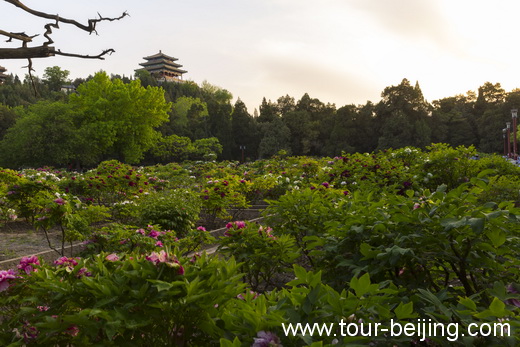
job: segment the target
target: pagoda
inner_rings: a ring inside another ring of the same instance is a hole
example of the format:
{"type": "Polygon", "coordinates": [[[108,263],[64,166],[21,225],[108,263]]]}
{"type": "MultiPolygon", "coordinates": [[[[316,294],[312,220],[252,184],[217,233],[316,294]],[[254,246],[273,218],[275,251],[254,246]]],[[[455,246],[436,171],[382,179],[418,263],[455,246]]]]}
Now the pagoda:
{"type": "Polygon", "coordinates": [[[4,74],[7,70],[7,69],[1,66],[0,67],[0,84],[1,84],[6,80],[8,76],[5,74],[4,74]]]}
{"type": "Polygon", "coordinates": [[[159,82],[183,82],[182,75],[188,71],[180,69],[183,66],[175,62],[179,59],[163,54],[161,50],[159,53],[144,58],[146,62],[139,64],[155,78],[159,82]]]}

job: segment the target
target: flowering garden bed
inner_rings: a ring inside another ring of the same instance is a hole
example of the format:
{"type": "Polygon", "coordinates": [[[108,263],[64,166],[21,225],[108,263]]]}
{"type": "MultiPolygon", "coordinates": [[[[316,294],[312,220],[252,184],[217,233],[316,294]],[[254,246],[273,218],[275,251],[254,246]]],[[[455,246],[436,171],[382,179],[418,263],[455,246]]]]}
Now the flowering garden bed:
{"type": "Polygon", "coordinates": [[[58,238],[66,242],[88,242],[84,251],[78,256],[61,255],[55,262],[28,256],[10,269],[0,271],[0,345],[82,345],[269,346],[314,346],[360,344],[381,345],[517,345],[520,308],[519,168],[496,156],[481,156],[481,160],[472,160],[476,150],[435,145],[425,151],[409,148],[372,154],[352,154],[334,158],[278,158],[242,165],[235,163],[200,163],[134,168],[112,161],[83,174],[52,170],[0,171],[0,214],[3,219],[25,219],[42,235],[58,229],[58,238]],[[258,201],[268,201],[263,223],[228,221],[221,238],[215,238],[198,222],[204,214],[209,221],[230,220],[233,209],[245,209],[258,201]],[[431,331],[423,338],[417,334],[363,334],[360,327],[370,323],[388,327],[393,320],[416,330],[424,322],[457,328],[460,334],[442,335],[431,331]],[[321,334],[309,331],[290,334],[287,324],[323,324],[331,330],[321,334]],[[501,331],[476,330],[477,334],[462,334],[470,327],[479,327],[500,323],[501,331]],[[208,255],[200,247],[214,242],[218,255],[208,255]],[[344,334],[341,324],[348,324],[352,334],[344,334]]]}

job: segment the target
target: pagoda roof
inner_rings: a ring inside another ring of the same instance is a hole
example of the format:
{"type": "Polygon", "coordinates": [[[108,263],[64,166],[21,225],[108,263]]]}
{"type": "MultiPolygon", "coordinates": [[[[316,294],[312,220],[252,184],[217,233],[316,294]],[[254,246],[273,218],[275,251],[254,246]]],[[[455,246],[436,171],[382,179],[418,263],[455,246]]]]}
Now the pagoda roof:
{"type": "Polygon", "coordinates": [[[172,57],[165,54],[164,55],[161,51],[158,53],[147,57],[143,57],[143,59],[147,60],[160,59],[164,59],[174,61],[178,60],[178,58],[172,57]]]}
{"type": "Polygon", "coordinates": [[[176,68],[180,67],[184,66],[183,65],[176,63],[172,62],[174,61],[163,59],[159,59],[155,60],[151,60],[143,63],[138,64],[142,66],[161,65],[161,64],[171,66],[176,68]]]}

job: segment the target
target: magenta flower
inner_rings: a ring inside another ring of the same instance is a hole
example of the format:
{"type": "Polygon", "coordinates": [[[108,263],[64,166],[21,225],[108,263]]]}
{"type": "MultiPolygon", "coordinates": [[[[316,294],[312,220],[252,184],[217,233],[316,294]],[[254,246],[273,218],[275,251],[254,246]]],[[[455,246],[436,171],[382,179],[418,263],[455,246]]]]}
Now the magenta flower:
{"type": "Polygon", "coordinates": [[[178,274],[182,276],[185,272],[183,267],[174,255],[169,255],[163,250],[162,250],[158,253],[153,251],[150,255],[145,257],[146,259],[147,260],[151,262],[155,265],[157,265],[161,263],[165,263],[168,267],[177,268],[178,270],[178,274]]]}
{"type": "Polygon", "coordinates": [[[164,246],[162,242],[161,241],[157,241],[155,245],[155,246],[159,247],[163,247],[164,246]]]}
{"type": "Polygon", "coordinates": [[[79,331],[79,329],[77,325],[72,325],[68,327],[65,332],[66,333],[74,337],[78,335],[79,331]]]}
{"type": "Polygon", "coordinates": [[[141,228],[142,229],[138,229],[136,232],[136,233],[140,233],[141,235],[145,235],[145,230],[141,228]]]}
{"type": "Polygon", "coordinates": [[[329,188],[329,183],[327,182],[323,182],[321,185],[325,187],[325,188],[329,188]]]}
{"type": "Polygon", "coordinates": [[[237,221],[234,223],[237,229],[242,229],[246,227],[246,225],[244,221],[237,221]]]}
{"type": "Polygon", "coordinates": [[[148,236],[153,238],[156,239],[157,239],[157,238],[160,234],[159,232],[155,230],[151,230],[148,235],[148,236]]]}
{"type": "Polygon", "coordinates": [[[206,228],[202,226],[200,226],[196,228],[197,230],[202,231],[206,231],[206,228]]]}
{"type": "Polygon", "coordinates": [[[0,292],[7,290],[10,284],[9,280],[15,279],[18,277],[13,270],[9,269],[10,270],[0,270],[0,292]]]}
{"type": "Polygon", "coordinates": [[[414,210],[419,208],[422,206],[418,203],[415,203],[413,207],[414,210]]]}
{"type": "Polygon", "coordinates": [[[261,331],[257,333],[258,337],[254,338],[254,342],[251,347],[271,347],[282,346],[280,340],[275,334],[270,332],[261,331]]]}
{"type": "Polygon", "coordinates": [[[120,259],[117,255],[116,253],[114,253],[107,255],[105,258],[106,260],[111,261],[118,261],[120,259]]]}
{"type": "Polygon", "coordinates": [[[51,308],[47,306],[37,306],[37,308],[40,312],[44,312],[49,310],[51,308]]]}
{"type": "Polygon", "coordinates": [[[233,223],[232,222],[228,222],[226,225],[226,228],[229,229],[233,228],[233,223]]]}
{"type": "Polygon", "coordinates": [[[155,252],[153,252],[148,256],[146,256],[146,260],[147,260],[151,262],[155,265],[159,265],[158,264],[166,261],[167,255],[165,251],[163,250],[162,249],[159,253],[155,252]]]}
{"type": "Polygon", "coordinates": [[[77,265],[78,264],[76,260],[80,258],[70,258],[63,256],[65,257],[61,257],[55,261],[54,260],[54,265],[58,266],[62,266],[73,267],[77,265]]]}
{"type": "Polygon", "coordinates": [[[53,201],[59,205],[63,205],[67,202],[62,198],[58,198],[53,201]]]}
{"type": "Polygon", "coordinates": [[[190,260],[191,263],[195,263],[197,259],[201,257],[200,252],[199,254],[198,252],[194,254],[190,260]]]}
{"type": "Polygon", "coordinates": [[[39,265],[40,265],[39,260],[36,256],[33,255],[29,257],[24,257],[20,260],[20,264],[16,267],[20,270],[25,271],[27,275],[28,274],[34,271],[36,272],[38,270],[33,267],[39,265]]]}
{"type": "Polygon", "coordinates": [[[78,272],[76,276],[78,278],[82,278],[83,276],[87,277],[91,277],[92,275],[92,273],[88,271],[88,269],[84,267],[78,271],[78,272]]]}

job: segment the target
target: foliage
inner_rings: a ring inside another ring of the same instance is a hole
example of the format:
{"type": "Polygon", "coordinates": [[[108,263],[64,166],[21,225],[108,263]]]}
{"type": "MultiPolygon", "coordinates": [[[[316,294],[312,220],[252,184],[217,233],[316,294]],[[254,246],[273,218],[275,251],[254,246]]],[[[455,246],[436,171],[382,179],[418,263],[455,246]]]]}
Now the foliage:
{"type": "Polygon", "coordinates": [[[139,220],[138,224],[143,226],[149,224],[158,225],[163,229],[173,230],[180,237],[185,235],[188,231],[192,229],[199,218],[200,212],[200,200],[198,196],[195,192],[191,192],[187,190],[175,190],[171,191],[161,191],[142,196],[137,203],[137,208],[139,212],[139,220]]]}
{"type": "Polygon", "coordinates": [[[254,291],[261,290],[266,290],[275,284],[276,276],[287,271],[288,267],[299,255],[296,248],[294,240],[291,236],[287,235],[276,236],[271,228],[258,225],[254,223],[239,221],[235,221],[226,225],[227,230],[224,235],[219,241],[218,253],[234,258],[240,265],[241,272],[245,273],[245,281],[254,291]]]}
{"type": "MultiPolygon", "coordinates": [[[[101,254],[88,259],[60,259],[54,267],[47,266],[25,276],[7,292],[9,310],[3,310],[2,324],[0,330],[0,342],[86,345],[90,344],[119,345],[125,344],[140,345],[144,344],[185,346],[207,344],[223,335],[223,330],[217,323],[225,305],[243,291],[237,266],[234,262],[204,256],[193,258],[193,263],[185,258],[178,258],[172,253],[163,251],[150,253],[146,256],[127,254],[101,254]],[[17,329],[20,335],[12,334],[13,329],[17,329]]],[[[2,295],[0,306],[6,307],[6,295],[2,295]]]]}
{"type": "Polygon", "coordinates": [[[24,109],[20,108],[14,109],[18,116],[15,124],[8,130],[0,144],[0,161],[3,166],[12,167],[54,165],[65,165],[74,159],[73,148],[78,139],[75,129],[74,119],[76,112],[71,105],[60,102],[41,101],[24,109]]]}
{"type": "Polygon", "coordinates": [[[82,141],[75,141],[77,157],[82,163],[89,164],[96,163],[99,159],[107,156],[130,163],[135,163],[142,159],[145,151],[152,147],[160,135],[155,129],[168,120],[168,112],[171,105],[165,101],[164,92],[156,87],[141,87],[139,79],[126,84],[117,79],[111,80],[106,73],[100,72],[87,82],[80,85],[77,89],[77,94],[70,95],[70,103],[79,113],[81,118],[77,120],[77,132],[82,141]]]}
{"type": "Polygon", "coordinates": [[[163,230],[159,227],[150,225],[144,228],[138,228],[133,226],[117,224],[114,223],[97,230],[93,233],[87,243],[84,255],[93,255],[101,252],[112,253],[132,252],[142,254],[163,249],[174,249],[177,253],[185,255],[199,250],[202,245],[210,243],[214,241],[213,237],[201,226],[191,229],[182,236],[171,230],[163,230]]]}

